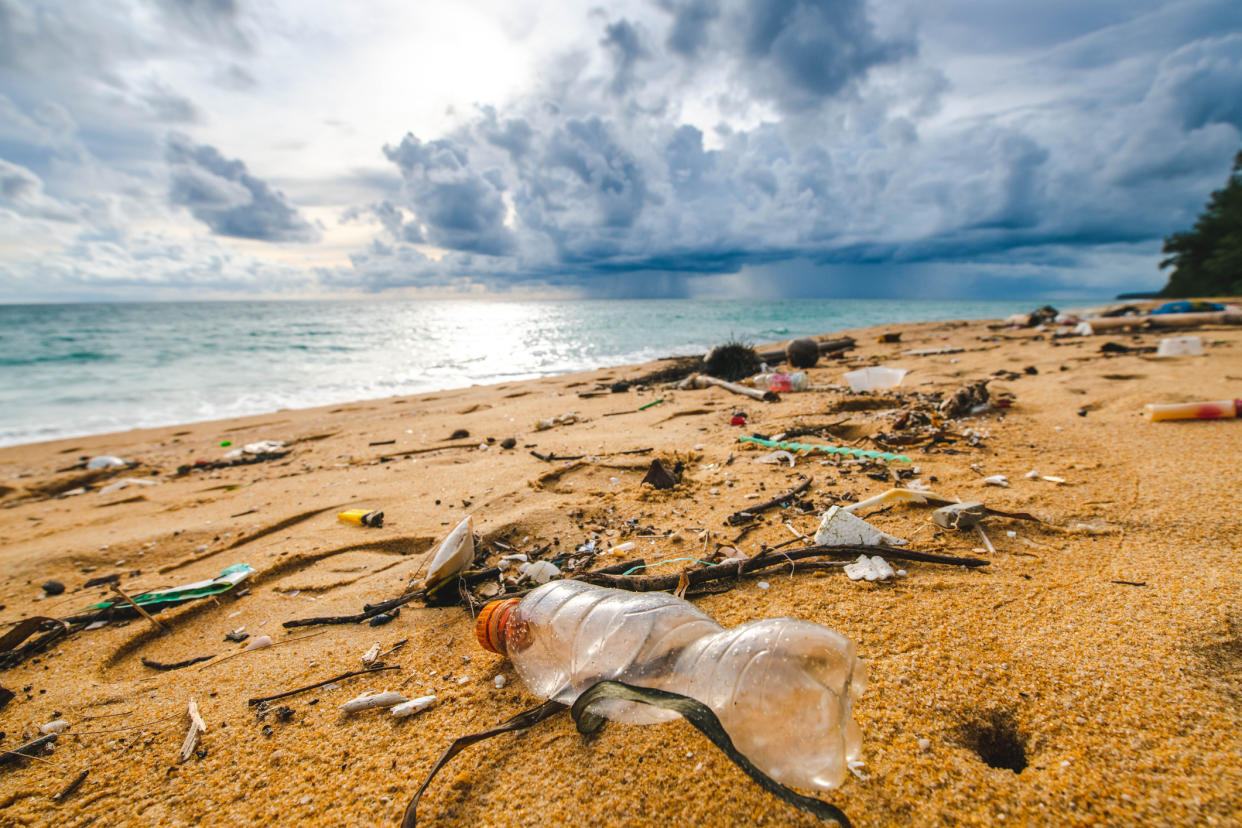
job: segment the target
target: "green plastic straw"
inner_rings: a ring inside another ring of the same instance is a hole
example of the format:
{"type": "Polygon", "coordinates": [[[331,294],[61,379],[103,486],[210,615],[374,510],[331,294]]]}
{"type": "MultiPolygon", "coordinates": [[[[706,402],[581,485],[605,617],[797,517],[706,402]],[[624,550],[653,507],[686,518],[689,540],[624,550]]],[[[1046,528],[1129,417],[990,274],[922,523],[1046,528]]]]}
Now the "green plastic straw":
{"type": "Polygon", "coordinates": [[[654,566],[661,564],[679,562],[694,562],[709,566],[712,565],[708,562],[697,559],[687,557],[683,558],[665,559],[645,564],[635,566],[625,571],[622,575],[628,575],[639,570],[654,566]]]}
{"type": "Polygon", "coordinates": [[[652,407],[658,404],[663,402],[663,398],[661,397],[639,407],[636,411],[642,411],[652,407]]]}
{"type": "Polygon", "coordinates": [[[821,452],[832,455],[848,455],[865,458],[885,461],[912,462],[908,456],[891,453],[845,447],[809,444],[785,441],[776,441],[747,436],[739,436],[739,441],[752,443],[766,447],[795,451],[821,452]]]}

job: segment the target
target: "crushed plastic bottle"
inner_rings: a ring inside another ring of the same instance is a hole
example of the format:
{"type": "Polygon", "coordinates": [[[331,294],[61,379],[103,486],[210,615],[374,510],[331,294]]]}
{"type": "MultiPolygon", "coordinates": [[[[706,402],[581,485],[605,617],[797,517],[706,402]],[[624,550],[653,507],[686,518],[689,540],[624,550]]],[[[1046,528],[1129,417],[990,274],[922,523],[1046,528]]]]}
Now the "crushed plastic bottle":
{"type": "MultiPolygon", "coordinates": [[[[522,598],[506,599],[488,604],[478,617],[476,632],[482,647],[509,656],[519,676],[536,695],[569,704],[596,682],[609,679],[679,693],[701,701],[714,711],[737,748],[754,764],[779,782],[798,787],[829,790],[842,784],[850,763],[860,760],[861,733],[851,714],[853,703],[865,690],[865,667],[850,640],[823,626],[789,618],[759,620],[726,630],[692,604],[664,593],[637,593],[594,586],[578,581],[562,580],[543,585],[522,598]]],[[[591,711],[623,723],[645,724],[675,719],[677,714],[630,702],[608,699],[593,706],[591,711]]]]}

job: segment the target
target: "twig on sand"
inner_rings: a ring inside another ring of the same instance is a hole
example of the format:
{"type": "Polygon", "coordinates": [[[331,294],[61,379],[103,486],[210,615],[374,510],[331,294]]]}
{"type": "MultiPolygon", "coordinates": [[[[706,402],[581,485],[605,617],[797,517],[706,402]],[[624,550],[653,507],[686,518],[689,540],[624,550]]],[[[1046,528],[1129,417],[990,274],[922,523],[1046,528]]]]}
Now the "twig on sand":
{"type": "Polygon", "coordinates": [[[200,735],[206,731],[206,726],[200,714],[195,700],[191,698],[188,703],[187,713],[190,723],[188,730],[180,750],[179,762],[184,763],[192,756],[197,746],[200,735]]]}
{"type": "Polygon", "coordinates": [[[200,662],[207,661],[215,657],[214,653],[195,657],[181,661],[172,663],[165,663],[156,661],[146,658],[142,658],[141,662],[144,666],[161,671],[170,671],[184,668],[200,662]]]}
{"type": "Polygon", "coordinates": [[[32,740],[11,750],[0,751],[0,765],[24,759],[34,759],[52,764],[38,756],[34,755],[34,752],[49,744],[56,742],[58,737],[57,733],[50,733],[32,740]]]}
{"type": "MultiPolygon", "coordinates": [[[[776,566],[790,565],[792,569],[798,569],[797,561],[809,558],[829,556],[882,555],[887,558],[972,567],[984,566],[990,562],[982,559],[946,556],[891,547],[848,544],[849,545],[814,546],[774,553],[770,550],[748,559],[724,562],[707,568],[687,570],[687,575],[691,587],[720,580],[740,577],[776,566]]],[[[579,574],[578,579],[595,584],[634,591],[669,591],[679,587],[681,573],[662,575],[606,575],[595,572],[579,574]]]]}
{"type": "Polygon", "coordinates": [[[588,455],[558,456],[553,451],[545,455],[534,450],[530,451],[531,455],[545,462],[564,461],[570,461],[583,459],[589,456],[598,457],[605,457],[629,455],[638,455],[651,453],[655,449],[651,448],[638,449],[612,452],[607,452],[588,455]]]}
{"type": "Polygon", "coordinates": [[[400,665],[392,665],[390,666],[381,666],[363,670],[352,671],[308,685],[269,696],[252,698],[247,701],[248,706],[256,706],[295,695],[324,686],[331,683],[362,675],[390,670],[400,669],[400,665]]]}
{"type": "Polygon", "coordinates": [[[112,583],[111,587],[117,594],[127,602],[141,615],[156,627],[161,633],[165,633],[169,632],[170,628],[162,622],[155,618],[142,607],[116,583],[112,583]]]}
{"type": "Polygon", "coordinates": [[[728,524],[736,526],[751,520],[758,514],[770,508],[780,505],[784,502],[792,499],[797,495],[809,488],[814,478],[808,478],[794,488],[774,498],[759,504],[745,508],[734,513],[727,518],[728,524]]]}
{"type": "Polygon", "coordinates": [[[85,780],[89,773],[89,768],[82,771],[60,791],[52,796],[52,800],[59,803],[65,800],[77,790],[85,780]]]}

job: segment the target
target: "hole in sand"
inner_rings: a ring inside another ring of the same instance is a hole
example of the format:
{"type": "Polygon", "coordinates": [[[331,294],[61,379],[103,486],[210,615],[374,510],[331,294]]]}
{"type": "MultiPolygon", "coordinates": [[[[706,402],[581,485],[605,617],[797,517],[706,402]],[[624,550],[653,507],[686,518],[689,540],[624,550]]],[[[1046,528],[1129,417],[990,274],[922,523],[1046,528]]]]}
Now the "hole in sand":
{"type": "Polygon", "coordinates": [[[956,735],[961,744],[976,753],[982,761],[990,767],[1021,773],[1028,765],[1026,736],[1021,732],[1013,715],[1006,711],[989,711],[975,714],[957,728],[956,735]]]}

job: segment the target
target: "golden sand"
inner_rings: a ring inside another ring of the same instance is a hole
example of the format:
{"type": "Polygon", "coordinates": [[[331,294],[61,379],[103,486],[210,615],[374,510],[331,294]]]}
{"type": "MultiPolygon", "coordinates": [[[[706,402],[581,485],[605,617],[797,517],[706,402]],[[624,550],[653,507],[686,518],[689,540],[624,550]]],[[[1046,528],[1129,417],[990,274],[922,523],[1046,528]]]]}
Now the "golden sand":
{"type": "MultiPolygon", "coordinates": [[[[0,620],[73,614],[109,594],[84,581],[118,571],[128,593],[212,577],[234,562],[254,566],[248,593],[192,602],[158,615],[173,631],[163,635],[142,619],[75,635],[0,677],[17,695],[0,715],[4,749],[15,747],[55,717],[71,722],[48,759],[0,767],[0,825],[393,825],[434,759],[449,742],[537,704],[502,658],[478,648],[468,610],[408,605],[391,624],[281,628],[286,619],[359,612],[363,604],[401,595],[435,541],[470,513],[480,536],[524,550],[635,540],[645,560],[695,556],[739,535],[725,517],[811,477],[816,514],[776,509],[736,544],[745,554],[814,530],[820,508],[877,494],[893,485],[812,456],[792,467],[758,464],[736,436],[835,422],[850,441],[890,428],[891,411],[841,411],[843,392],[813,391],[762,404],[716,389],[577,396],[657,367],[651,365],[230,420],[0,449],[0,620]],[[49,499],[80,473],[55,471],[104,452],[138,461],[153,485],[49,499]],[[259,719],[245,701],[360,668],[367,648],[409,643],[387,660],[402,668],[290,697],[291,720],[259,719]],[[288,441],[293,452],[283,460],[177,477],[176,467],[264,438],[288,441]],[[435,693],[437,706],[396,722],[381,710],[345,716],[337,706],[365,691],[400,688],[409,696],[435,693]],[[688,463],[680,487],[656,494],[638,484],[652,456],[688,463]],[[191,698],[205,717],[204,756],[177,764],[191,698]],[[652,454],[548,465],[529,452],[571,455],[653,448],[652,454]],[[346,506],[384,509],[383,529],[339,524],[335,514],[346,506]],[[238,626],[279,644],[220,661],[245,646],[222,638],[238,626]],[[140,659],[173,662],[202,655],[217,659],[168,673],[151,670],[140,659]],[[535,432],[534,421],[573,411],[583,421],[535,432]],[[50,797],[86,768],[89,778],[61,804],[50,797]],[[461,427],[474,447],[432,450],[461,427]],[[66,594],[35,600],[48,579],[63,581],[66,594]],[[636,538],[634,527],[677,531],[676,538],[636,538]],[[636,408],[661,394],[665,402],[642,412],[602,416],[636,408]],[[729,425],[735,411],[750,415],[745,428],[729,425]]],[[[815,384],[836,384],[860,360],[910,367],[902,392],[946,392],[1002,369],[1020,375],[990,384],[1015,396],[1014,406],[951,425],[980,432],[982,445],[946,444],[958,453],[910,451],[918,476],[938,493],[1039,516],[1043,524],[992,519],[990,565],[977,570],[904,562],[909,577],[881,585],[852,582],[836,572],[772,572],[695,602],[727,626],[781,614],[826,624],[853,639],[870,665],[870,686],[855,710],[864,734],[864,772],[828,795],[858,825],[1242,825],[1242,555],[1239,551],[1242,420],[1152,423],[1141,416],[1142,404],[1242,396],[1242,330],[1203,330],[1206,355],[1174,359],[1098,353],[1102,341],[1155,345],[1158,334],[1054,340],[1031,330],[991,332],[981,322],[899,325],[901,343],[876,344],[876,331],[853,332],[861,345],[846,361],[823,361],[809,373],[815,384]],[[962,354],[902,358],[901,350],[951,346],[962,354]],[[989,765],[1011,761],[1019,748],[1027,765],[1019,772],[989,765]],[[984,476],[1007,475],[1010,488],[984,486],[984,476]],[[1065,484],[1024,477],[1032,468],[1065,484]]],[[[419,809],[423,825],[812,825],[815,820],[764,793],[685,722],[643,727],[610,726],[588,742],[562,717],[469,748],[433,782],[419,809]]],[[[868,518],[915,549],[953,555],[977,555],[978,536],[936,531],[926,507],[898,505],[868,518]]]]}

